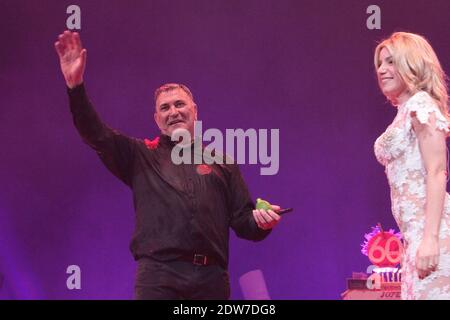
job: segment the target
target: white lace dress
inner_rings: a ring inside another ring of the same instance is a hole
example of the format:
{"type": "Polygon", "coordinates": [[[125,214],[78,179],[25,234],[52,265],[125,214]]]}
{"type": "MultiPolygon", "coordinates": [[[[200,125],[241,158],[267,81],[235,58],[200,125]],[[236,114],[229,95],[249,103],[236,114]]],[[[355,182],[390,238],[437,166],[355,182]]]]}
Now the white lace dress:
{"type": "Polygon", "coordinates": [[[448,123],[431,97],[425,92],[421,91],[412,96],[408,101],[399,107],[396,117],[386,130],[375,142],[374,149],[377,160],[384,166],[390,187],[392,212],[404,239],[405,250],[402,261],[402,299],[450,299],[450,194],[446,195],[439,236],[440,240],[440,260],[437,270],[423,280],[419,279],[415,264],[415,257],[422,238],[425,221],[426,183],[426,173],[418,144],[418,140],[412,127],[412,120],[411,113],[415,112],[420,123],[430,125],[430,114],[435,113],[436,118],[435,129],[448,132],[448,123]]]}

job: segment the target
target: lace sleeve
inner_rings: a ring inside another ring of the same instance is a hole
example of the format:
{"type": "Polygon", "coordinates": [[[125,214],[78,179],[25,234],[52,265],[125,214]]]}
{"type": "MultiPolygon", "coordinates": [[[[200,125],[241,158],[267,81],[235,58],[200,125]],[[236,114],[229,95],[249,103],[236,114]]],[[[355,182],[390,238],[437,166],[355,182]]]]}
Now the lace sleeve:
{"type": "Polygon", "coordinates": [[[406,105],[406,107],[410,114],[410,117],[414,112],[420,124],[425,124],[430,125],[430,116],[433,111],[436,117],[436,128],[443,131],[448,134],[449,130],[449,123],[447,119],[443,115],[434,101],[427,92],[422,91],[417,93],[412,97],[409,100],[406,105]]]}

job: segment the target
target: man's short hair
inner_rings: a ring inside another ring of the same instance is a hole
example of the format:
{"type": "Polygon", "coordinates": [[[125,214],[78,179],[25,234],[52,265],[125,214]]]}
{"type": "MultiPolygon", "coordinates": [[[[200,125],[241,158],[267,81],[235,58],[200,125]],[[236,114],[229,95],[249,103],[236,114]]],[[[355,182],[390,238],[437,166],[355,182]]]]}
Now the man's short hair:
{"type": "Polygon", "coordinates": [[[154,96],[155,104],[158,97],[162,92],[166,92],[179,88],[186,92],[187,95],[194,101],[193,95],[192,94],[188,87],[182,84],[174,83],[166,83],[168,84],[164,84],[155,90],[154,96]]]}

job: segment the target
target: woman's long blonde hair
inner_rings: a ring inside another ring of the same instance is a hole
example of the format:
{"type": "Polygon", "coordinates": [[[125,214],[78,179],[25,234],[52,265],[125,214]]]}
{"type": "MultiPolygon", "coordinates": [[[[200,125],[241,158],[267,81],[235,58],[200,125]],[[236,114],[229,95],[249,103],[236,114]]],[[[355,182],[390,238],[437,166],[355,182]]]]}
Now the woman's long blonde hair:
{"type": "Polygon", "coordinates": [[[388,38],[379,43],[375,50],[374,59],[375,68],[377,71],[381,63],[379,58],[381,49],[386,48],[392,56],[395,65],[401,77],[405,83],[411,95],[419,91],[425,91],[434,99],[443,115],[450,120],[448,108],[447,78],[433,49],[425,38],[416,34],[404,32],[395,32],[388,38]]]}

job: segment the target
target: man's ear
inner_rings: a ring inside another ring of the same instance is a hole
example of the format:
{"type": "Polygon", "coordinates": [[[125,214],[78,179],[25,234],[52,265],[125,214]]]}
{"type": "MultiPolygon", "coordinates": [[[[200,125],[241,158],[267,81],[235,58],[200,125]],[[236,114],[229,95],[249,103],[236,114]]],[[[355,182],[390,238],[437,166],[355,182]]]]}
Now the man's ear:
{"type": "Polygon", "coordinates": [[[158,120],[158,116],[156,112],[154,114],[154,120],[158,127],[159,128],[160,128],[158,120]]]}
{"type": "Polygon", "coordinates": [[[194,120],[197,121],[197,117],[198,109],[196,104],[192,105],[194,106],[195,118],[194,120]]]}

